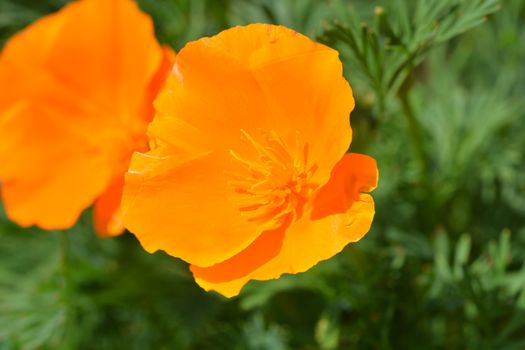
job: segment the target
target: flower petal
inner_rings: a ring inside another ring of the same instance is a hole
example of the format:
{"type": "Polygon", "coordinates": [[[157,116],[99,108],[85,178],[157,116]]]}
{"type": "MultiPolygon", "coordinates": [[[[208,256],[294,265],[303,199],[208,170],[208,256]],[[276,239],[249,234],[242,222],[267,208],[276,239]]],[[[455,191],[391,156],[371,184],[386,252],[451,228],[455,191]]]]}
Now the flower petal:
{"type": "MultiPolygon", "coordinates": [[[[83,210],[89,206],[108,184],[111,171],[107,161],[94,146],[81,142],[73,132],[65,132],[61,123],[55,119],[55,109],[45,105],[30,105],[22,100],[0,115],[0,173],[2,180],[2,198],[6,212],[10,218],[22,226],[37,225],[46,229],[60,229],[72,226],[83,210]],[[35,125],[35,114],[47,122],[35,125]]],[[[55,86],[48,84],[48,91],[54,91],[55,86]]],[[[56,91],[66,93],[64,88],[56,91]]]]}
{"type": "Polygon", "coordinates": [[[124,230],[120,209],[124,180],[124,176],[120,176],[114,181],[112,183],[103,194],[98,197],[94,205],[94,218],[95,230],[99,236],[106,236],[106,237],[118,235],[124,230]]]}
{"type": "Polygon", "coordinates": [[[99,163],[97,158],[91,158],[73,157],[75,158],[64,159],[51,170],[53,176],[35,177],[29,181],[25,179],[20,181],[14,180],[4,182],[2,188],[3,201],[7,215],[21,226],[37,225],[45,229],[60,229],[73,226],[84,208],[88,207],[95,199],[97,194],[106,187],[105,177],[109,175],[109,169],[99,163]],[[90,176],[92,169],[99,169],[97,176],[90,176]]]}
{"type": "Polygon", "coordinates": [[[305,216],[291,225],[286,232],[280,252],[276,257],[260,267],[240,278],[226,281],[220,274],[214,275],[212,269],[219,270],[217,266],[213,267],[208,270],[191,268],[197,283],[206,290],[214,290],[228,297],[237,295],[245,284],[251,280],[266,280],[279,278],[283,273],[299,273],[307,270],[321,261],[329,258],[340,252],[348,243],[355,242],[361,239],[369,230],[374,216],[374,205],[372,197],[366,194],[362,194],[345,213],[328,216],[322,219],[313,221],[305,216]]]}
{"type": "Polygon", "coordinates": [[[315,220],[334,214],[344,213],[350,207],[354,201],[359,200],[361,192],[370,192],[377,186],[378,172],[376,162],[373,158],[365,155],[355,153],[351,153],[345,155],[335,166],[332,171],[329,181],[322,187],[321,187],[313,200],[313,206],[310,219],[315,220]]]}
{"type": "Polygon", "coordinates": [[[193,265],[190,268],[193,273],[210,282],[216,283],[227,282],[244,277],[277,256],[280,252],[286,230],[286,226],[276,230],[264,232],[255,241],[242,251],[231,258],[225,261],[206,268],[204,268],[193,265]]]}
{"type": "Polygon", "coordinates": [[[225,52],[212,45],[213,41],[201,39],[186,45],[177,56],[173,72],[167,81],[165,89],[160,93],[155,103],[157,114],[149,129],[149,134],[157,144],[169,145],[174,151],[198,154],[204,149],[227,150],[239,144],[239,129],[244,128],[251,129],[261,127],[266,113],[266,108],[258,87],[249,70],[242,66],[225,52]]]}
{"type": "Polygon", "coordinates": [[[150,252],[161,249],[174,256],[179,257],[191,263],[205,267],[227,259],[239,252],[255,240],[260,233],[261,228],[244,219],[235,205],[228,199],[232,190],[227,185],[228,180],[225,174],[217,169],[223,168],[228,159],[223,159],[218,153],[205,153],[190,159],[179,156],[155,155],[158,149],[148,154],[136,153],[133,157],[126,179],[126,185],[124,190],[122,212],[126,228],[135,234],[145,249],[150,252]]]}
{"type": "Polygon", "coordinates": [[[351,88],[342,76],[342,66],[335,51],[285,27],[259,24],[243,27],[235,27],[210,38],[205,38],[188,44],[182,49],[177,57],[174,69],[165,89],[159,96],[156,102],[157,115],[150,127],[150,136],[159,144],[171,145],[178,152],[192,152],[199,153],[205,149],[234,149],[239,147],[239,129],[251,132],[258,129],[275,130],[288,144],[294,144],[297,130],[299,130],[304,143],[310,143],[311,157],[321,159],[322,170],[318,172],[321,183],[327,180],[331,168],[347,149],[351,139],[351,131],[348,119],[354,104],[351,88]]]}
{"type": "Polygon", "coordinates": [[[314,159],[319,167],[314,180],[321,184],[326,182],[333,166],[345,153],[351,143],[351,130],[349,120],[350,113],[355,106],[351,88],[343,76],[341,63],[336,51],[296,33],[295,35],[283,37],[271,45],[267,45],[254,53],[250,60],[253,73],[271,112],[267,117],[273,129],[286,141],[293,139],[298,132],[303,143],[309,144],[309,158],[314,159]]]}

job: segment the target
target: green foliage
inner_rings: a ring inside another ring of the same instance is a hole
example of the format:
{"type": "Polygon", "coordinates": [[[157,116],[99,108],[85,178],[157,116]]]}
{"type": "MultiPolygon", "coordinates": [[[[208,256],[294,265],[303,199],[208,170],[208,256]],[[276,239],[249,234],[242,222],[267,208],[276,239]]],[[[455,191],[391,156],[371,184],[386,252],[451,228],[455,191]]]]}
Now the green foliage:
{"type": "MultiPolygon", "coordinates": [[[[341,254],[301,275],[288,275],[274,281],[250,283],[237,298],[229,300],[197,288],[185,264],[162,253],[146,254],[130,234],[104,241],[93,236],[88,212],[70,232],[45,232],[35,229],[21,229],[0,216],[0,349],[428,349],[525,349],[525,156],[525,64],[525,4],[520,0],[394,0],[390,1],[340,0],[139,0],[140,6],[154,17],[158,38],[178,49],[191,40],[239,23],[266,22],[285,24],[339,49],[347,77],[353,87],[357,106],[351,117],[355,136],[350,150],[371,154],[379,161],[380,183],[374,194],[377,212],[372,231],[357,244],[347,247],[341,254]]],[[[58,9],[65,0],[28,1],[0,0],[0,41],[45,13],[58,9]]]]}
{"type": "Polygon", "coordinates": [[[4,0],[0,0],[0,44],[1,44],[17,31],[21,29],[41,16],[50,12],[55,11],[69,1],[65,0],[50,0],[44,1],[22,0],[16,1],[4,0]]]}
{"type": "Polygon", "coordinates": [[[437,45],[446,42],[483,22],[486,16],[498,10],[498,0],[481,0],[469,1],[447,0],[415,1],[396,0],[387,2],[382,6],[375,7],[373,22],[369,24],[359,17],[359,12],[352,7],[340,5],[339,13],[342,19],[334,23],[324,34],[324,40],[330,43],[335,43],[345,57],[345,61],[350,67],[351,74],[356,74],[367,80],[377,96],[380,116],[384,113],[386,108],[384,99],[390,94],[396,95],[416,66],[422,62],[429,51],[437,45]]]}
{"type": "Polygon", "coordinates": [[[305,34],[313,37],[318,34],[321,30],[322,25],[328,22],[334,11],[334,7],[330,0],[312,0],[292,1],[270,0],[238,0],[232,2],[230,19],[233,24],[243,25],[251,23],[267,23],[284,25],[291,28],[298,30],[305,34]]]}
{"type": "Polygon", "coordinates": [[[229,6],[226,0],[168,0],[161,1],[151,0],[138,0],[141,8],[152,15],[156,27],[156,31],[160,40],[170,45],[177,50],[184,46],[188,41],[195,40],[202,36],[215,34],[223,28],[227,24],[224,12],[221,10],[223,6],[229,6]]]}
{"type": "Polygon", "coordinates": [[[0,320],[0,339],[7,340],[7,344],[3,344],[4,347],[35,349],[39,348],[42,344],[57,344],[61,338],[61,330],[65,328],[68,309],[68,305],[64,299],[64,280],[61,274],[61,261],[58,250],[54,249],[57,244],[57,235],[53,233],[37,236],[37,232],[24,232],[11,225],[3,223],[3,230],[8,230],[21,237],[6,235],[2,232],[0,244],[0,254],[3,258],[0,273],[0,309],[2,313],[0,320]],[[20,238],[24,244],[24,249],[21,249],[20,238]]]}

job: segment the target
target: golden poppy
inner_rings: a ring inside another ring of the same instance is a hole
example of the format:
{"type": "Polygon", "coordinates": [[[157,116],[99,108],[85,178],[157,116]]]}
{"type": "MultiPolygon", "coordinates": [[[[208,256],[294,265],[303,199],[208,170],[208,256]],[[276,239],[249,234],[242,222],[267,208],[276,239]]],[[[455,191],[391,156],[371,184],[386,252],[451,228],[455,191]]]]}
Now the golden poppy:
{"type": "Polygon", "coordinates": [[[100,235],[114,235],[123,231],[119,208],[124,178],[133,150],[147,151],[146,129],[154,114],[152,102],[165,80],[173,55],[170,50],[160,46],[155,37],[151,19],[131,0],[79,0],[66,6],[56,13],[43,17],[12,37],[5,46],[0,56],[0,172],[3,202],[8,216],[22,226],[37,225],[45,229],[63,229],[71,227],[75,223],[82,211],[94,203],[95,228],[100,235]]]}
{"type": "Polygon", "coordinates": [[[347,243],[358,241],[369,230],[374,214],[373,200],[368,193],[377,185],[376,161],[365,155],[345,154],[351,142],[349,115],[354,106],[351,88],[342,75],[342,66],[336,51],[282,26],[255,24],[230,29],[210,38],[204,38],[186,45],[178,54],[171,75],[155,102],[156,115],[149,128],[152,149],[146,153],[134,153],[126,176],[122,204],[124,225],[137,236],[144,248],[151,252],[161,249],[188,262],[198,284],[207,290],[215,290],[226,296],[236,295],[248,280],[264,280],[277,278],[284,273],[299,273],[338,253],[347,243]]]}

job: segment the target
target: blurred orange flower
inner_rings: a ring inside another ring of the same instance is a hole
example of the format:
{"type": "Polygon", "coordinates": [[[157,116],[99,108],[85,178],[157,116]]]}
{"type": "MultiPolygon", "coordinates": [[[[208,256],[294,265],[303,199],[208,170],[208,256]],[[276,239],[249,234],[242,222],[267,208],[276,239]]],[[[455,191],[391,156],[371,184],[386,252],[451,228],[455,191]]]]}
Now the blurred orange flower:
{"type": "Polygon", "coordinates": [[[354,106],[351,88],[342,75],[342,66],[336,51],[284,27],[257,24],[227,30],[216,36],[189,43],[177,56],[173,71],[155,103],[157,114],[149,128],[152,146],[148,153],[134,153],[126,179],[122,207],[125,226],[138,237],[145,249],[151,252],[161,249],[192,264],[191,269],[198,284],[207,290],[215,290],[227,296],[236,295],[248,280],[264,280],[277,278],[284,273],[299,273],[334,255],[350,242],[358,241],[369,230],[374,214],[374,204],[369,192],[377,185],[376,161],[365,155],[345,154],[351,141],[349,115],[354,106]]]}
{"type": "Polygon", "coordinates": [[[66,6],[57,13],[42,18],[11,38],[2,51],[0,58],[0,174],[4,206],[9,217],[22,226],[37,225],[46,229],[64,229],[73,225],[83,210],[94,203],[95,226],[98,233],[104,235],[114,235],[124,231],[119,209],[124,176],[133,150],[147,151],[146,128],[154,113],[152,103],[170,68],[169,61],[173,61],[173,53],[159,45],[155,38],[151,19],[130,0],[80,0],[66,6]]]}

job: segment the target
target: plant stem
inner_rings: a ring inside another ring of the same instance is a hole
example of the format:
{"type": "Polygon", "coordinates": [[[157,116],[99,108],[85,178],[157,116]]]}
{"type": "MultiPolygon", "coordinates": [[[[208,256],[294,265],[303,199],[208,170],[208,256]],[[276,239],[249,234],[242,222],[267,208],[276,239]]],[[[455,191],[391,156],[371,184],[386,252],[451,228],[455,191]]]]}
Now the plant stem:
{"type": "Polygon", "coordinates": [[[428,174],[428,166],[426,154],[424,149],[423,138],[423,132],[419,123],[416,117],[412,106],[409,100],[408,93],[408,89],[404,89],[402,88],[398,95],[402,108],[408,124],[410,136],[412,144],[413,149],[419,166],[419,171],[421,178],[422,178],[428,174]]]}
{"type": "Polygon", "coordinates": [[[62,300],[65,306],[66,315],[65,316],[63,340],[63,349],[68,349],[72,344],[71,338],[69,335],[72,319],[72,309],[71,302],[72,304],[71,291],[71,279],[69,266],[70,260],[70,244],[68,235],[71,233],[67,231],[61,232],[60,249],[61,254],[60,259],[60,270],[62,277],[63,290],[62,291],[62,300]]]}

